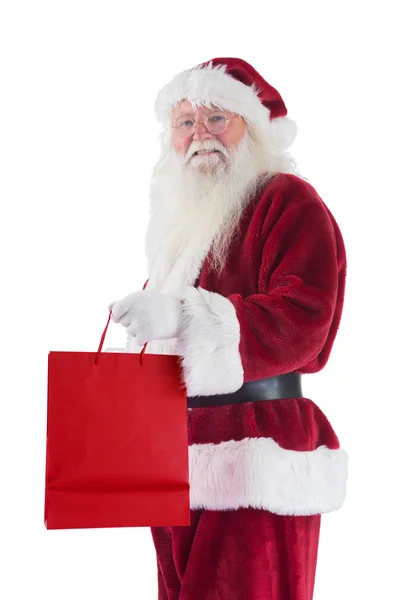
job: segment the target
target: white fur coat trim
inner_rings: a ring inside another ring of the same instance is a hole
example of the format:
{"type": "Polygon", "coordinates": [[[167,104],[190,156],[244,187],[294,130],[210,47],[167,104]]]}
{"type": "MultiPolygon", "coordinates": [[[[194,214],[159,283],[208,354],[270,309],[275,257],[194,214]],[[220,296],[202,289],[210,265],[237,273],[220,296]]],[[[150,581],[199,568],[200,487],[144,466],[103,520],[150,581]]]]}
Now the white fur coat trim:
{"type": "Polygon", "coordinates": [[[271,438],[246,438],[239,441],[230,441],[217,444],[197,444],[189,446],[190,504],[192,509],[231,510],[250,507],[267,510],[279,515],[309,515],[326,513],[340,508],[345,500],[348,465],[348,454],[342,449],[332,450],[323,445],[313,451],[294,451],[283,449],[271,438]]]}
{"type": "Polygon", "coordinates": [[[286,117],[281,117],[270,120],[270,110],[263,105],[259,98],[255,87],[246,85],[227,74],[225,65],[213,66],[212,63],[202,67],[186,70],[174,77],[160,92],[156,100],[155,108],[158,119],[164,123],[168,122],[173,109],[181,100],[187,100],[195,105],[213,105],[243,116],[248,123],[259,129],[276,148],[287,149],[293,142],[297,133],[297,127],[294,121],[286,117]]]}
{"type": "Polygon", "coordinates": [[[187,287],[183,294],[183,312],[177,342],[178,354],[181,356],[188,396],[211,395],[231,393],[236,391],[243,385],[244,375],[239,349],[240,337],[240,327],[235,308],[229,300],[221,295],[207,291],[201,288],[187,287]]]}

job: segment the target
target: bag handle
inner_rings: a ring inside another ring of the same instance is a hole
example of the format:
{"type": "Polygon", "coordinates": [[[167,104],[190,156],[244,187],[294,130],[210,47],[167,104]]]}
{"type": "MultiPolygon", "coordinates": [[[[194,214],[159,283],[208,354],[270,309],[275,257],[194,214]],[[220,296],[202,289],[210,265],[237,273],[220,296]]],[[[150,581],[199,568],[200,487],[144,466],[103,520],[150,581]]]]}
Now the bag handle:
{"type": "MultiPolygon", "coordinates": [[[[98,363],[99,358],[104,342],[112,315],[112,311],[110,311],[107,322],[106,326],[101,337],[99,346],[95,358],[95,365],[99,364],[98,363]]],[[[147,346],[147,342],[143,348],[141,352],[139,357],[140,365],[143,366],[143,356],[147,346]]]]}
{"type": "MultiPolygon", "coordinates": [[[[105,338],[111,318],[112,314],[112,309],[109,314],[108,320],[105,328],[102,335],[97,353],[95,359],[95,363],[97,366],[99,357],[104,343],[105,338]]],[[[140,365],[143,366],[143,356],[145,352],[147,346],[147,342],[143,348],[141,352],[139,357],[140,365]]],[[[145,290],[147,286],[149,279],[147,279],[143,287],[143,290],[145,290]]]]}

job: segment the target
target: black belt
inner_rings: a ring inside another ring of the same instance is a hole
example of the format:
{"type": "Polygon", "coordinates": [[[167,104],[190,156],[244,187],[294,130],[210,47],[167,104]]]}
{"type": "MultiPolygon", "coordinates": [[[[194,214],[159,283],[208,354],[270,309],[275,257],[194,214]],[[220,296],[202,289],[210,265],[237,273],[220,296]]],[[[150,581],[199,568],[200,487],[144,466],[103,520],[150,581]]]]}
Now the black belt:
{"type": "Polygon", "coordinates": [[[244,383],[242,387],[234,393],[221,395],[188,397],[187,402],[189,408],[211,407],[213,406],[230,405],[249,402],[291,398],[303,397],[301,385],[301,374],[297,373],[289,373],[269,378],[244,383]]]}

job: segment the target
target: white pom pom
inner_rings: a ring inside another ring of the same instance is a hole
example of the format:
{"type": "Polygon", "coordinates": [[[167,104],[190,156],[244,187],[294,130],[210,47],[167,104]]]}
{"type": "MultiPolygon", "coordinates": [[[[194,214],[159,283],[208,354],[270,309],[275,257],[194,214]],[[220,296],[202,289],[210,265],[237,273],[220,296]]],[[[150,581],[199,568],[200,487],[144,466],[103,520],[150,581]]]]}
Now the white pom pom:
{"type": "Polygon", "coordinates": [[[280,117],[273,119],[270,123],[270,128],[276,147],[281,150],[285,150],[289,148],[293,143],[296,137],[297,133],[297,127],[296,123],[292,120],[286,117],[280,117]]]}

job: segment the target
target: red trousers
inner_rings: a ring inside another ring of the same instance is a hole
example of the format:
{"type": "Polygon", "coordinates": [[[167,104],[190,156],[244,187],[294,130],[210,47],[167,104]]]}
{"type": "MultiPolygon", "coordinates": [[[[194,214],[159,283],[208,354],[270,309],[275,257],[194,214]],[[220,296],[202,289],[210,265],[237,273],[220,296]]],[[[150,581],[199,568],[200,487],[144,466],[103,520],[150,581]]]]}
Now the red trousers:
{"type": "Polygon", "coordinates": [[[231,511],[215,511],[201,510],[191,511],[191,525],[187,527],[159,527],[151,529],[157,557],[159,594],[157,600],[312,600],[319,539],[320,515],[306,516],[280,516],[267,511],[248,508],[231,511]]]}

